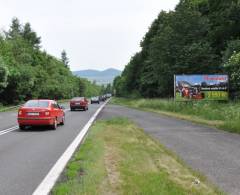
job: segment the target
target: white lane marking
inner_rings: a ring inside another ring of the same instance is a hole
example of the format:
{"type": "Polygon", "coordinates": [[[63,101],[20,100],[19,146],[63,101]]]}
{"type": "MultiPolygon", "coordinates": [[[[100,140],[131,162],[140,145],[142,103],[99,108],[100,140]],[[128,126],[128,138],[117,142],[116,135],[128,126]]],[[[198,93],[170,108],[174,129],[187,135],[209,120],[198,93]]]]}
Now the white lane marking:
{"type": "Polygon", "coordinates": [[[104,107],[107,103],[109,101],[107,101],[102,105],[100,107],[90,119],[77,136],[74,140],[68,147],[62,155],[51,169],[43,180],[33,193],[33,195],[45,195],[49,194],[53,186],[54,186],[58,179],[68,162],[71,158],[77,148],[84,138],[88,131],[90,127],[100,112],[104,107]]]}
{"type": "Polygon", "coordinates": [[[20,127],[17,126],[12,127],[1,131],[0,132],[0,136],[11,132],[16,130],[20,127]]]}

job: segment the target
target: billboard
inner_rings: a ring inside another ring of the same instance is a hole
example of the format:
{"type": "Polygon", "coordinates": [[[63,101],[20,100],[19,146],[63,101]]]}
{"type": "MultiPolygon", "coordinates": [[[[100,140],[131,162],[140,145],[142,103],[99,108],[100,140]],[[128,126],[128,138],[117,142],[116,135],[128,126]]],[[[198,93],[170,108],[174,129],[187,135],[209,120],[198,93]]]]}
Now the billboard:
{"type": "Polygon", "coordinates": [[[174,88],[175,94],[175,99],[178,100],[228,100],[229,81],[228,76],[229,75],[221,75],[175,75],[174,81],[175,90],[174,88]]]}

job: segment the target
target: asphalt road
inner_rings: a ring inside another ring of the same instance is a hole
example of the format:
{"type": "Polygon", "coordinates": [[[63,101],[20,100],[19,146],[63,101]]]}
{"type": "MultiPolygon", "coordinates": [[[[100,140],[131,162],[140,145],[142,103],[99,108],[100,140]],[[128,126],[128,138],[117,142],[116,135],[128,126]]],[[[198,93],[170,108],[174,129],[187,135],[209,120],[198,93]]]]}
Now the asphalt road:
{"type": "Polygon", "coordinates": [[[240,195],[240,135],[228,133],[226,132],[185,121],[172,118],[152,113],[145,112],[114,105],[108,105],[100,114],[98,118],[101,119],[105,119],[115,117],[127,117],[135,122],[149,134],[158,139],[161,143],[181,157],[186,163],[194,169],[199,171],[209,178],[209,180],[213,182],[228,194],[235,195],[240,195]]]}
{"type": "Polygon", "coordinates": [[[36,128],[23,131],[17,130],[1,135],[1,133],[6,129],[17,125],[16,116],[16,112],[13,111],[0,113],[0,195],[30,195],[41,182],[55,163],[81,130],[88,121],[100,106],[101,105],[94,104],[89,106],[89,110],[85,112],[83,111],[66,111],[66,124],[63,126],[59,126],[56,131],[45,128],[36,128]]]}

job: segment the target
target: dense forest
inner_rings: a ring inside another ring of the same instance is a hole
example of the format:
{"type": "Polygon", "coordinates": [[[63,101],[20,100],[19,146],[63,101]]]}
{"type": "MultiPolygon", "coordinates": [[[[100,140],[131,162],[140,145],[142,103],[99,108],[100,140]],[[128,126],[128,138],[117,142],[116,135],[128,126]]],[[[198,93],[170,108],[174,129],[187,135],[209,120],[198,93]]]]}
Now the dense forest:
{"type": "Polygon", "coordinates": [[[0,34],[0,102],[3,104],[15,104],[33,98],[40,98],[63,99],[70,98],[73,96],[88,96],[100,94],[100,90],[105,90],[99,86],[84,79],[79,78],[73,75],[69,68],[69,60],[66,51],[61,52],[61,60],[55,57],[50,55],[41,48],[41,38],[32,29],[30,23],[23,24],[16,18],[14,18],[8,31],[5,31],[0,34]]]}
{"type": "Polygon", "coordinates": [[[232,97],[240,97],[240,0],[181,0],[174,10],[168,12],[162,11],[154,21],[140,44],[142,50],[135,54],[125,68],[121,76],[114,79],[114,87],[118,96],[149,97],[172,97],[174,85],[174,74],[212,74],[225,73],[229,74],[230,80],[230,91],[232,97]]]}

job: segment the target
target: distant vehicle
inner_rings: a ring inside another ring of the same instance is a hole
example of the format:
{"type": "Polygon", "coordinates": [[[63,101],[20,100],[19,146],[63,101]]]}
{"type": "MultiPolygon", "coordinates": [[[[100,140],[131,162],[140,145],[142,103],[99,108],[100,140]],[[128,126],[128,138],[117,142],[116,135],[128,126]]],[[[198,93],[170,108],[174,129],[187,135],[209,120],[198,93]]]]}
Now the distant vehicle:
{"type": "Polygon", "coordinates": [[[98,103],[100,103],[100,99],[99,96],[95,96],[97,97],[92,97],[91,100],[91,104],[96,103],[100,104],[98,103]]]}
{"type": "Polygon", "coordinates": [[[112,96],[112,94],[111,93],[107,93],[106,96],[107,98],[111,98],[112,96]]]}
{"type": "Polygon", "coordinates": [[[106,95],[102,95],[98,98],[100,98],[100,101],[106,101],[107,97],[106,99],[106,95]]]}
{"type": "Polygon", "coordinates": [[[74,97],[70,102],[70,110],[73,111],[77,109],[83,109],[84,111],[88,110],[88,102],[87,98],[83,97],[74,97]]]}
{"type": "Polygon", "coordinates": [[[24,105],[19,108],[18,113],[18,121],[19,127],[22,131],[23,130],[28,126],[49,126],[53,129],[55,130],[56,129],[58,124],[63,125],[64,125],[65,121],[65,113],[62,106],[59,105],[56,101],[52,100],[47,100],[41,99],[43,100],[31,100],[27,101],[24,105]]]}

